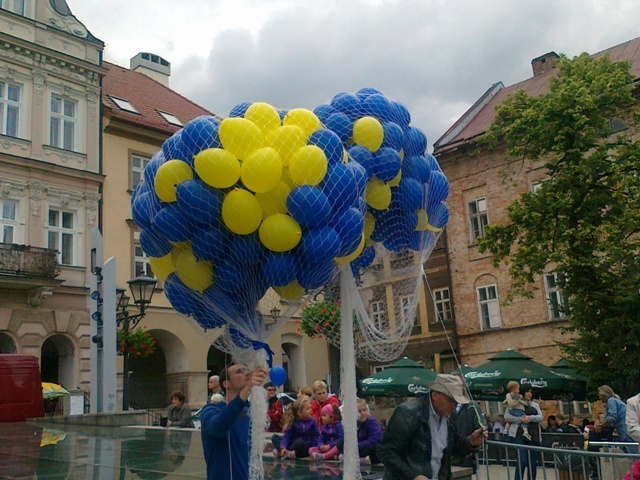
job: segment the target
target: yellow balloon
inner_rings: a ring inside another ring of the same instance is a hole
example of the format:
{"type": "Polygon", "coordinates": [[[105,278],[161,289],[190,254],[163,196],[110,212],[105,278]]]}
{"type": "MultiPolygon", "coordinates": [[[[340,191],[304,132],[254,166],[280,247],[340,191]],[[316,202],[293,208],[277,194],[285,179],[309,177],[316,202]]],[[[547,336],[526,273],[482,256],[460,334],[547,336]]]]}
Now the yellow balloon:
{"type": "Polygon", "coordinates": [[[176,202],[176,186],[185,181],[193,179],[193,172],[191,168],[187,163],[180,160],[169,160],[160,166],[156,174],[154,184],[155,192],[162,201],[167,202],[176,202]]]}
{"type": "Polygon", "coordinates": [[[175,266],[178,257],[185,251],[191,251],[191,241],[186,241],[184,242],[172,242],[173,248],[171,252],[172,260],[175,266]]]}
{"type": "Polygon", "coordinates": [[[359,244],[354,251],[347,255],[342,257],[336,257],[335,260],[338,264],[342,264],[349,263],[358,257],[362,252],[364,248],[365,244],[365,237],[363,233],[361,240],[359,244]]]}
{"type": "Polygon", "coordinates": [[[224,148],[234,154],[238,159],[243,160],[253,151],[263,146],[265,142],[264,135],[258,126],[253,122],[244,118],[234,117],[224,119],[220,124],[219,131],[219,137],[224,148]]]}
{"type": "Polygon", "coordinates": [[[164,282],[169,274],[173,273],[176,269],[175,267],[172,252],[162,257],[153,257],[149,259],[149,263],[153,272],[160,282],[164,282]]]}
{"type": "Polygon", "coordinates": [[[264,219],[272,215],[279,214],[286,214],[287,212],[286,202],[289,194],[291,192],[292,188],[283,181],[280,181],[273,190],[263,193],[257,193],[256,197],[261,206],[263,218],[264,219]]]}
{"type": "Polygon", "coordinates": [[[237,188],[227,194],[223,202],[222,209],[222,218],[225,225],[234,233],[242,235],[246,235],[252,233],[258,229],[262,220],[262,213],[260,205],[258,201],[254,195],[248,191],[237,188]]]}
{"type": "Polygon", "coordinates": [[[277,185],[281,178],[283,169],[281,157],[276,149],[269,147],[264,147],[253,151],[248,156],[242,164],[241,173],[242,182],[249,189],[257,193],[262,193],[270,191],[277,185]]]}
{"type": "Polygon", "coordinates": [[[251,105],[244,114],[244,118],[249,120],[256,124],[265,135],[270,131],[281,126],[280,116],[277,110],[272,106],[266,103],[260,102],[256,102],[251,105]]]}
{"type": "Polygon", "coordinates": [[[287,125],[275,129],[269,132],[266,137],[266,141],[265,145],[275,148],[279,152],[284,165],[287,166],[294,152],[306,144],[309,136],[302,128],[294,125],[287,125]]]}
{"type": "Polygon", "coordinates": [[[189,250],[183,252],[178,258],[176,262],[176,270],[179,277],[185,285],[195,291],[202,292],[207,288],[213,284],[213,270],[211,262],[202,261],[198,261],[192,252],[189,250]]]}
{"type": "Polygon", "coordinates": [[[296,186],[290,175],[288,167],[284,167],[286,168],[283,168],[282,178],[282,182],[283,182],[292,190],[296,186]]]}
{"type": "Polygon", "coordinates": [[[203,150],[196,155],[194,164],[197,174],[204,182],[213,187],[218,188],[228,188],[236,184],[241,175],[241,167],[237,158],[230,152],[224,149],[218,148],[211,148],[203,150]]]}
{"type": "Polygon", "coordinates": [[[373,232],[375,228],[375,219],[372,213],[368,211],[367,211],[365,215],[364,222],[365,220],[364,227],[364,232],[365,238],[369,238],[373,232]]]}
{"type": "Polygon", "coordinates": [[[353,133],[353,138],[355,143],[366,148],[372,152],[374,152],[378,150],[382,144],[384,136],[383,128],[379,121],[372,117],[362,117],[354,122],[353,133]]]}
{"type": "Polygon", "coordinates": [[[349,162],[349,156],[346,150],[343,149],[342,163],[346,163],[345,164],[349,162]]]}
{"type": "Polygon", "coordinates": [[[307,109],[298,108],[289,111],[285,116],[283,120],[283,125],[294,125],[300,127],[308,136],[315,131],[324,128],[321,122],[313,112],[307,109]]]}
{"type": "Polygon", "coordinates": [[[368,181],[365,192],[365,202],[372,208],[378,210],[384,210],[388,209],[391,202],[391,189],[388,184],[383,182],[374,176],[368,181]]]}
{"type": "Polygon", "coordinates": [[[290,161],[289,168],[289,173],[293,182],[297,185],[301,185],[305,184],[314,186],[319,184],[325,176],[328,168],[328,161],[326,156],[322,149],[314,145],[307,145],[298,149],[294,154],[290,161]]]}
{"type": "Polygon", "coordinates": [[[276,214],[268,217],[262,222],[259,231],[259,237],[262,244],[269,249],[276,252],[285,252],[290,250],[297,246],[301,240],[302,233],[300,225],[291,216],[284,214],[276,214]]]}
{"type": "Polygon", "coordinates": [[[397,175],[392,180],[388,182],[388,185],[391,187],[397,187],[399,184],[401,180],[402,176],[402,170],[399,170],[397,175]]]}
{"type": "Polygon", "coordinates": [[[425,210],[423,209],[418,209],[420,210],[416,210],[416,211],[418,218],[417,224],[415,230],[416,231],[423,231],[427,229],[428,223],[428,216],[425,210]]]}
{"type": "Polygon", "coordinates": [[[365,247],[369,247],[375,245],[375,243],[371,238],[367,238],[365,241],[365,247]]]}
{"type": "Polygon", "coordinates": [[[291,301],[295,301],[302,297],[305,292],[304,287],[300,286],[296,279],[288,285],[281,287],[273,287],[273,288],[279,296],[286,300],[291,301]]]}

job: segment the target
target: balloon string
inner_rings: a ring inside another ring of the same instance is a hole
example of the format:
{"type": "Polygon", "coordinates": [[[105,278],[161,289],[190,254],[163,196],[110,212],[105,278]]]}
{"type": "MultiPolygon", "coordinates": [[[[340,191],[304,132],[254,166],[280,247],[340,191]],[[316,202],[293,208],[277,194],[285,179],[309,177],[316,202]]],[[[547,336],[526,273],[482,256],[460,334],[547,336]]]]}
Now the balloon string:
{"type": "Polygon", "coordinates": [[[273,357],[275,353],[270,347],[268,344],[257,340],[252,340],[251,343],[254,349],[255,350],[264,349],[268,356],[267,362],[270,369],[273,365],[273,357]]]}

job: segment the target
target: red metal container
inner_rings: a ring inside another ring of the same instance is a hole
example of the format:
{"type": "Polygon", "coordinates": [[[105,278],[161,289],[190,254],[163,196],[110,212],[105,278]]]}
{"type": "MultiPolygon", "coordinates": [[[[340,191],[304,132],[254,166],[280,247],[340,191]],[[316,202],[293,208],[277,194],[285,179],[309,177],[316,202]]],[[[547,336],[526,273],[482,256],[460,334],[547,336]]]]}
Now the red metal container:
{"type": "Polygon", "coordinates": [[[39,365],[36,356],[17,354],[0,354],[0,422],[19,422],[29,418],[44,417],[44,406],[39,365]]]}

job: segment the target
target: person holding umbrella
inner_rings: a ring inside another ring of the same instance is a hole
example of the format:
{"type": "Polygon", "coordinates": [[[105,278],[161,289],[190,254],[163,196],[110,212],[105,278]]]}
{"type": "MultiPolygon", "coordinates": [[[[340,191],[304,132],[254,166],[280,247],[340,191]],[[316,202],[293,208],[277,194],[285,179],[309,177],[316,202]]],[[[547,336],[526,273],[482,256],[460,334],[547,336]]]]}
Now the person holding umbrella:
{"type": "Polygon", "coordinates": [[[474,448],[482,444],[487,435],[486,427],[478,428],[468,437],[461,437],[454,423],[449,421],[449,417],[453,414],[458,403],[466,404],[471,400],[465,390],[463,380],[454,375],[438,374],[435,380],[426,383],[430,390],[428,394],[402,404],[393,413],[378,449],[378,456],[386,468],[383,480],[419,480],[451,478],[450,455],[464,456],[473,452],[474,448]]]}

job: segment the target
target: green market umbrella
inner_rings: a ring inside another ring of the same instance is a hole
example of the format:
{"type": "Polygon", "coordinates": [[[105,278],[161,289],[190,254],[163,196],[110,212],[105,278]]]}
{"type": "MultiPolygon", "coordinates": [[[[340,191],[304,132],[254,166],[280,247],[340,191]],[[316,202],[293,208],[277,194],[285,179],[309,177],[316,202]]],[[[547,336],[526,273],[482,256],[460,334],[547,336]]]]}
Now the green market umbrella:
{"type": "Polygon", "coordinates": [[[555,373],[573,380],[586,381],[587,379],[574,369],[570,365],[566,359],[561,359],[549,368],[555,373]]]}
{"type": "Polygon", "coordinates": [[[416,396],[426,393],[428,390],[426,383],[436,380],[436,373],[431,370],[424,368],[421,362],[415,361],[403,356],[403,358],[383,370],[361,380],[362,394],[365,396],[416,396]]]}
{"type": "Polygon", "coordinates": [[[586,382],[579,380],[554,372],[548,367],[534,361],[529,357],[513,350],[507,350],[489,359],[489,361],[465,373],[465,378],[472,396],[477,400],[503,400],[507,392],[506,388],[509,381],[515,381],[522,385],[530,385],[533,389],[535,398],[539,398],[547,400],[569,400],[586,398],[586,382]]]}

